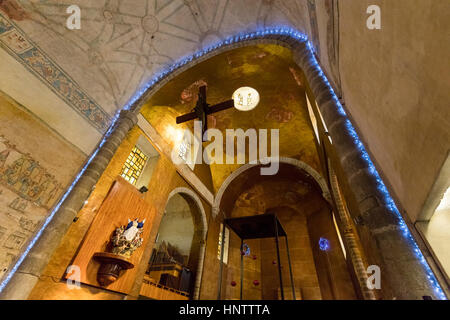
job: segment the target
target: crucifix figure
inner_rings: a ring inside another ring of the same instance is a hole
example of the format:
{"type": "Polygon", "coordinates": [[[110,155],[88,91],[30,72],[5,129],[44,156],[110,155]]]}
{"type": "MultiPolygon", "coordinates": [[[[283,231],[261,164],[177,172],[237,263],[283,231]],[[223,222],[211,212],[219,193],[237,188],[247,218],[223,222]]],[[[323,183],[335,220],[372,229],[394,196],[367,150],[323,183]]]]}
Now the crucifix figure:
{"type": "Polygon", "coordinates": [[[207,103],[206,98],[206,85],[199,88],[198,99],[195,107],[192,112],[178,117],[176,119],[177,124],[183,123],[191,120],[198,119],[202,122],[202,139],[205,143],[205,133],[208,129],[207,124],[207,116],[230,108],[234,107],[234,101],[233,99],[211,106],[207,103]]]}

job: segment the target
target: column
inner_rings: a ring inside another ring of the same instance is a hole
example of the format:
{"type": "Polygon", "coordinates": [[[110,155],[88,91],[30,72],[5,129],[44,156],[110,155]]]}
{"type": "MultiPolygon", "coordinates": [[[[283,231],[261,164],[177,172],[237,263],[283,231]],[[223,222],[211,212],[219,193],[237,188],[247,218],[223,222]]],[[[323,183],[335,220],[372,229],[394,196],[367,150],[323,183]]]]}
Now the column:
{"type": "Polygon", "coordinates": [[[427,271],[415,252],[415,245],[404,235],[399,218],[391,209],[385,193],[381,188],[376,176],[372,172],[367,160],[363,158],[361,147],[355,139],[356,131],[349,125],[349,121],[339,102],[333,94],[318,66],[315,58],[305,44],[292,44],[295,60],[304,72],[328,129],[341,167],[349,186],[351,198],[347,200],[353,202],[352,215],[360,217],[364,227],[368,229],[370,234],[371,247],[375,249],[380,263],[382,283],[391,288],[391,296],[385,296],[384,299],[422,299],[424,295],[432,296],[434,300],[438,297],[427,276],[427,271]]]}

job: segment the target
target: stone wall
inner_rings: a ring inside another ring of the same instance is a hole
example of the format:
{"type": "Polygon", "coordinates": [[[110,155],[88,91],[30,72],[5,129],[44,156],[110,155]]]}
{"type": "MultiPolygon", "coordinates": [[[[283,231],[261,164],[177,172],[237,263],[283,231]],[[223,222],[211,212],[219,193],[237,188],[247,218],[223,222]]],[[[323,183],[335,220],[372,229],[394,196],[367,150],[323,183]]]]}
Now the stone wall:
{"type": "MultiPolygon", "coordinates": [[[[318,276],[314,262],[312,248],[307,223],[307,215],[305,211],[306,208],[304,204],[299,204],[297,208],[285,207],[280,207],[271,209],[276,213],[288,236],[291,262],[291,266],[293,270],[294,286],[302,295],[296,299],[309,300],[321,300],[322,296],[318,280],[318,276]]],[[[278,291],[280,287],[279,280],[276,247],[274,239],[263,239],[261,242],[261,262],[263,274],[263,299],[278,299],[278,291]]],[[[287,252],[284,238],[280,238],[280,253],[283,285],[285,297],[291,297],[291,282],[288,265],[287,252]]]]}
{"type": "MultiPolygon", "coordinates": [[[[275,212],[289,237],[290,244],[291,262],[294,278],[294,286],[301,291],[303,299],[310,300],[322,299],[312,252],[307,225],[307,216],[317,210],[325,201],[319,196],[315,196],[316,191],[305,183],[280,180],[275,178],[261,183],[257,183],[249,189],[244,191],[236,201],[231,217],[250,216],[267,212],[275,212]]],[[[275,240],[271,238],[245,241],[250,247],[250,256],[244,258],[244,299],[278,299],[279,281],[275,240]],[[254,286],[253,280],[259,280],[260,286],[254,286]]],[[[224,281],[226,297],[232,299],[239,299],[240,255],[240,241],[235,234],[231,239],[230,247],[231,263],[225,268],[224,281]],[[230,288],[231,280],[238,283],[235,288],[230,288]]],[[[291,287],[285,242],[284,238],[280,238],[280,253],[284,288],[291,287]]]]}

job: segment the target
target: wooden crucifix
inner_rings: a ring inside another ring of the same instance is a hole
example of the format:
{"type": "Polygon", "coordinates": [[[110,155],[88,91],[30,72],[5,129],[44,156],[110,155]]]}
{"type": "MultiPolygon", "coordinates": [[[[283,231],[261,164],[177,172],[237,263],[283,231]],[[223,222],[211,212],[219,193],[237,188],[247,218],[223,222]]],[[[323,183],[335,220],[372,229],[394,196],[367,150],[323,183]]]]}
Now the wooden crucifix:
{"type": "Polygon", "coordinates": [[[207,116],[230,108],[234,107],[234,101],[233,99],[211,106],[207,103],[206,98],[206,85],[199,88],[198,99],[195,107],[192,112],[178,117],[176,119],[177,124],[183,123],[191,120],[198,119],[202,122],[202,139],[205,143],[205,133],[208,129],[207,124],[207,116]]]}

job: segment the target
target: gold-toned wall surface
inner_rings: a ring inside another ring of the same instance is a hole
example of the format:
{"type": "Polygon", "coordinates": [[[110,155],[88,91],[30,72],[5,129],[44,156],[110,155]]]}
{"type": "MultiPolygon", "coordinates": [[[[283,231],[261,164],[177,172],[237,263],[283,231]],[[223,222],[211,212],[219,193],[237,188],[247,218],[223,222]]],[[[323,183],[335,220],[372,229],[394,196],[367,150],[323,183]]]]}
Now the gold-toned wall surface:
{"type": "MultiPolygon", "coordinates": [[[[270,157],[270,129],[279,129],[279,156],[289,157],[304,161],[316,170],[320,172],[320,166],[306,104],[305,91],[300,70],[293,60],[292,54],[289,49],[275,45],[259,45],[236,49],[220,54],[189,69],[169,82],[155,94],[151,98],[143,107],[141,111],[143,115],[167,141],[172,140],[176,130],[188,128],[193,132],[193,121],[178,126],[175,121],[176,117],[192,111],[197,100],[199,86],[207,86],[207,101],[211,105],[231,99],[234,91],[240,87],[251,86],[259,92],[261,99],[259,105],[251,111],[243,112],[233,108],[208,116],[208,129],[219,129],[223,134],[223,138],[224,154],[226,149],[225,129],[268,129],[268,151],[270,157]]],[[[234,164],[211,164],[211,169],[214,191],[217,192],[224,180],[235,170],[241,166],[236,160],[234,164]]],[[[204,143],[205,148],[209,143],[204,143]]],[[[237,154],[235,149],[235,159],[237,154]]]]}
{"type": "MultiPolygon", "coordinates": [[[[294,182],[276,178],[271,180],[256,183],[251,187],[240,194],[231,213],[231,217],[242,217],[268,213],[275,213],[287,234],[294,285],[296,292],[296,299],[306,300],[337,299],[356,299],[353,283],[338,238],[333,222],[329,204],[324,200],[319,192],[309,184],[302,181],[294,182]],[[328,239],[331,246],[329,251],[324,252],[319,249],[319,241],[321,237],[328,239]]],[[[250,246],[250,255],[244,258],[244,274],[243,299],[261,299],[274,300],[281,299],[275,238],[244,240],[250,246]],[[255,285],[254,280],[260,282],[255,285]]],[[[222,294],[228,299],[239,299],[240,291],[240,239],[232,233],[230,244],[229,263],[224,267],[223,286],[222,294]],[[232,281],[236,282],[236,286],[232,286],[232,281]]],[[[283,286],[286,299],[292,299],[292,289],[285,238],[280,236],[279,243],[283,286]]]]}
{"type": "Polygon", "coordinates": [[[52,207],[67,187],[83,163],[86,156],[78,149],[50,128],[36,116],[1,91],[0,92],[0,251],[0,280],[13,265],[48,214],[52,207]]]}
{"type": "MultiPolygon", "coordinates": [[[[293,269],[294,287],[300,291],[302,300],[318,300],[322,298],[312,251],[307,224],[307,217],[325,205],[324,201],[309,184],[300,182],[294,183],[276,178],[263,182],[257,183],[250,188],[241,193],[236,202],[232,212],[231,217],[251,216],[267,212],[276,213],[288,236],[291,259],[291,265],[293,269]]],[[[243,295],[244,299],[260,298],[271,300],[279,300],[278,293],[279,285],[278,267],[275,242],[274,238],[245,241],[250,247],[250,256],[244,258],[244,280],[243,295]],[[253,280],[258,280],[261,285],[255,286],[253,280]]],[[[240,241],[235,234],[230,244],[232,263],[227,267],[225,284],[228,288],[233,280],[239,283],[236,287],[226,289],[227,296],[234,299],[239,299],[240,255],[240,241]]],[[[287,295],[287,291],[291,286],[285,242],[285,238],[280,238],[280,253],[282,270],[283,286],[287,295]]]]}
{"type": "MultiPolygon", "coordinates": [[[[69,289],[62,278],[67,268],[71,263],[95,215],[113,182],[120,173],[125,161],[138,139],[143,133],[136,125],[127,135],[102,175],[86,204],[78,214],[78,220],[72,224],[69,230],[54,253],[41,278],[30,294],[29,299],[123,299],[125,296],[102,289],[81,285],[80,289],[69,289]]],[[[152,226],[147,225],[151,230],[148,245],[145,249],[140,264],[135,267],[138,268],[136,279],[128,299],[134,299],[138,298],[142,280],[150,258],[152,249],[170,192],[177,187],[191,188],[177,172],[169,159],[162,154],[157,163],[148,187],[149,191],[145,195],[145,199],[157,212],[152,226]]],[[[210,223],[211,207],[201,199],[207,218],[210,223]]],[[[203,275],[207,275],[210,271],[206,267],[203,275]]]]}

